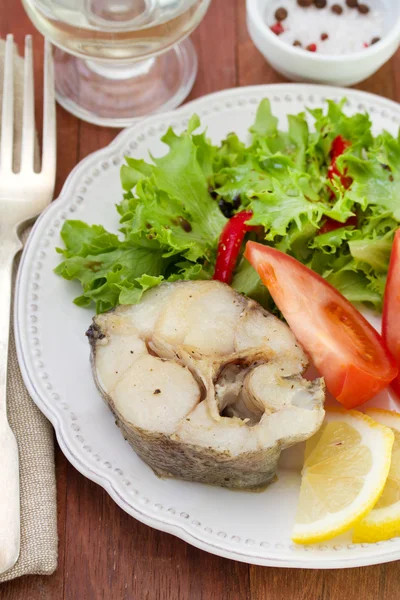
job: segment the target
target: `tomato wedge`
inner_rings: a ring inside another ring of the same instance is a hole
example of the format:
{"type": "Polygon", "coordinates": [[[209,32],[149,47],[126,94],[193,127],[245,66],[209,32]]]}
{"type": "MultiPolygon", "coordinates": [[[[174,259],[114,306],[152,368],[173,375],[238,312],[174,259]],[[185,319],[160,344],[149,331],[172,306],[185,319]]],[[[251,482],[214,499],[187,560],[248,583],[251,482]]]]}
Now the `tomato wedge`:
{"type": "Polygon", "coordinates": [[[320,276],[293,258],[273,248],[252,242],[247,242],[245,256],[257,271],[296,337],[310,356],[320,373],[324,378],[328,389],[337,400],[347,408],[353,408],[367,401],[384,388],[397,376],[398,371],[395,361],[386,348],[381,337],[352,304],[320,276]]]}
{"type": "MultiPolygon", "coordinates": [[[[382,336],[389,350],[397,361],[397,365],[400,365],[400,230],[396,231],[390,259],[389,269],[385,292],[383,313],[382,330],[382,336]]],[[[395,392],[400,396],[400,375],[391,384],[395,392]]]]}

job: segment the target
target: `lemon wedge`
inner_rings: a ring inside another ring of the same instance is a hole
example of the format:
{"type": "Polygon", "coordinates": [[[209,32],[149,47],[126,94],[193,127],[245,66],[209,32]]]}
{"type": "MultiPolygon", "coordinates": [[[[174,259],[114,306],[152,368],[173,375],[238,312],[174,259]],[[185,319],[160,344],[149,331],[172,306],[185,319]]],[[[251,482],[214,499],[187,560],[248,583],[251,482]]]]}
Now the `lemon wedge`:
{"type": "Polygon", "coordinates": [[[387,540],[400,535],[400,413],[377,409],[371,409],[366,412],[373,419],[383,425],[391,428],[394,434],[394,440],[390,470],[383,492],[373,509],[368,513],[366,517],[355,526],[353,537],[354,542],[366,542],[371,543],[379,541],[387,540]]]}
{"type": "Polygon", "coordinates": [[[328,412],[321,428],[306,444],[305,459],[302,475],[300,496],[292,540],[297,543],[308,544],[327,540],[350,529],[372,509],[383,491],[390,468],[391,454],[394,438],[392,430],[357,411],[332,410],[328,412]]]}

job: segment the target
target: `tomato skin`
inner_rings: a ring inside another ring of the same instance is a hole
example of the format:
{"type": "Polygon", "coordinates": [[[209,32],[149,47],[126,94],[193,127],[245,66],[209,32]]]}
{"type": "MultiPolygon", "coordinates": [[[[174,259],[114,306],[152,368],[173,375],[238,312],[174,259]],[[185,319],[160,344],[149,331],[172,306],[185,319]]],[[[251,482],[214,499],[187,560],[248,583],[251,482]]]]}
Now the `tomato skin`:
{"type": "Polygon", "coordinates": [[[396,395],[400,397],[400,382],[399,377],[395,377],[397,378],[390,384],[391,386],[391,387],[396,394],[396,395]]]}
{"type": "MultiPolygon", "coordinates": [[[[400,229],[396,232],[393,244],[389,266],[387,281],[385,290],[382,325],[382,335],[385,343],[397,362],[400,366],[400,229]]],[[[400,375],[392,382],[391,386],[398,396],[400,396],[400,375]]]]}
{"type": "Polygon", "coordinates": [[[289,256],[273,248],[252,242],[247,242],[245,256],[257,271],[296,337],[310,356],[320,373],[324,378],[328,389],[337,400],[347,408],[354,408],[370,399],[394,380],[398,373],[395,361],[386,348],[381,337],[349,301],[319,275],[289,256]]]}
{"type": "Polygon", "coordinates": [[[348,365],[346,373],[346,378],[343,384],[341,391],[336,399],[348,409],[353,409],[372,398],[390,384],[392,386],[391,380],[383,382],[381,379],[377,379],[372,375],[360,369],[353,365],[348,365]],[[363,388],[365,391],[365,395],[363,396],[357,391],[363,388]]]}

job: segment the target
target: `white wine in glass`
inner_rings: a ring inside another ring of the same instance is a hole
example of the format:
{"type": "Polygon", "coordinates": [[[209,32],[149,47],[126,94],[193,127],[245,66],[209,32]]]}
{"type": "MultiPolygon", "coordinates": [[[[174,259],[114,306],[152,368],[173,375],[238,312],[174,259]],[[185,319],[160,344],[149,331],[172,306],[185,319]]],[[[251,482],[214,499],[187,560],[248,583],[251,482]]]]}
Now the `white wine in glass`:
{"type": "Polygon", "coordinates": [[[211,0],[23,0],[24,7],[37,29],[55,45],[56,91],[58,101],[68,110],[83,119],[101,125],[122,127],[132,123],[135,119],[157,112],[173,109],[181,103],[190,91],[197,72],[197,58],[193,46],[188,37],[201,21],[211,0]]]}

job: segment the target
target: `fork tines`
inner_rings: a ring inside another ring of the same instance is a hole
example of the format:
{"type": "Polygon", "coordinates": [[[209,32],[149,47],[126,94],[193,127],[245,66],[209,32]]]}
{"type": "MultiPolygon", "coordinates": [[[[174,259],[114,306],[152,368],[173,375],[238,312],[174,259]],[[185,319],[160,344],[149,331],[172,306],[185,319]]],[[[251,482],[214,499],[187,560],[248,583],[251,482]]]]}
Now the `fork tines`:
{"type": "MultiPolygon", "coordinates": [[[[6,46],[4,64],[4,75],[1,123],[0,158],[0,173],[11,173],[13,168],[14,120],[14,47],[13,35],[9,34],[6,39],[6,46]]],[[[54,85],[54,73],[51,46],[49,41],[45,40],[44,58],[43,131],[41,172],[54,179],[55,175],[56,161],[55,129],[56,125],[54,85]]],[[[34,86],[32,40],[32,36],[28,35],[25,39],[25,52],[22,133],[20,171],[32,173],[34,169],[35,128],[34,103],[34,86]]]]}

